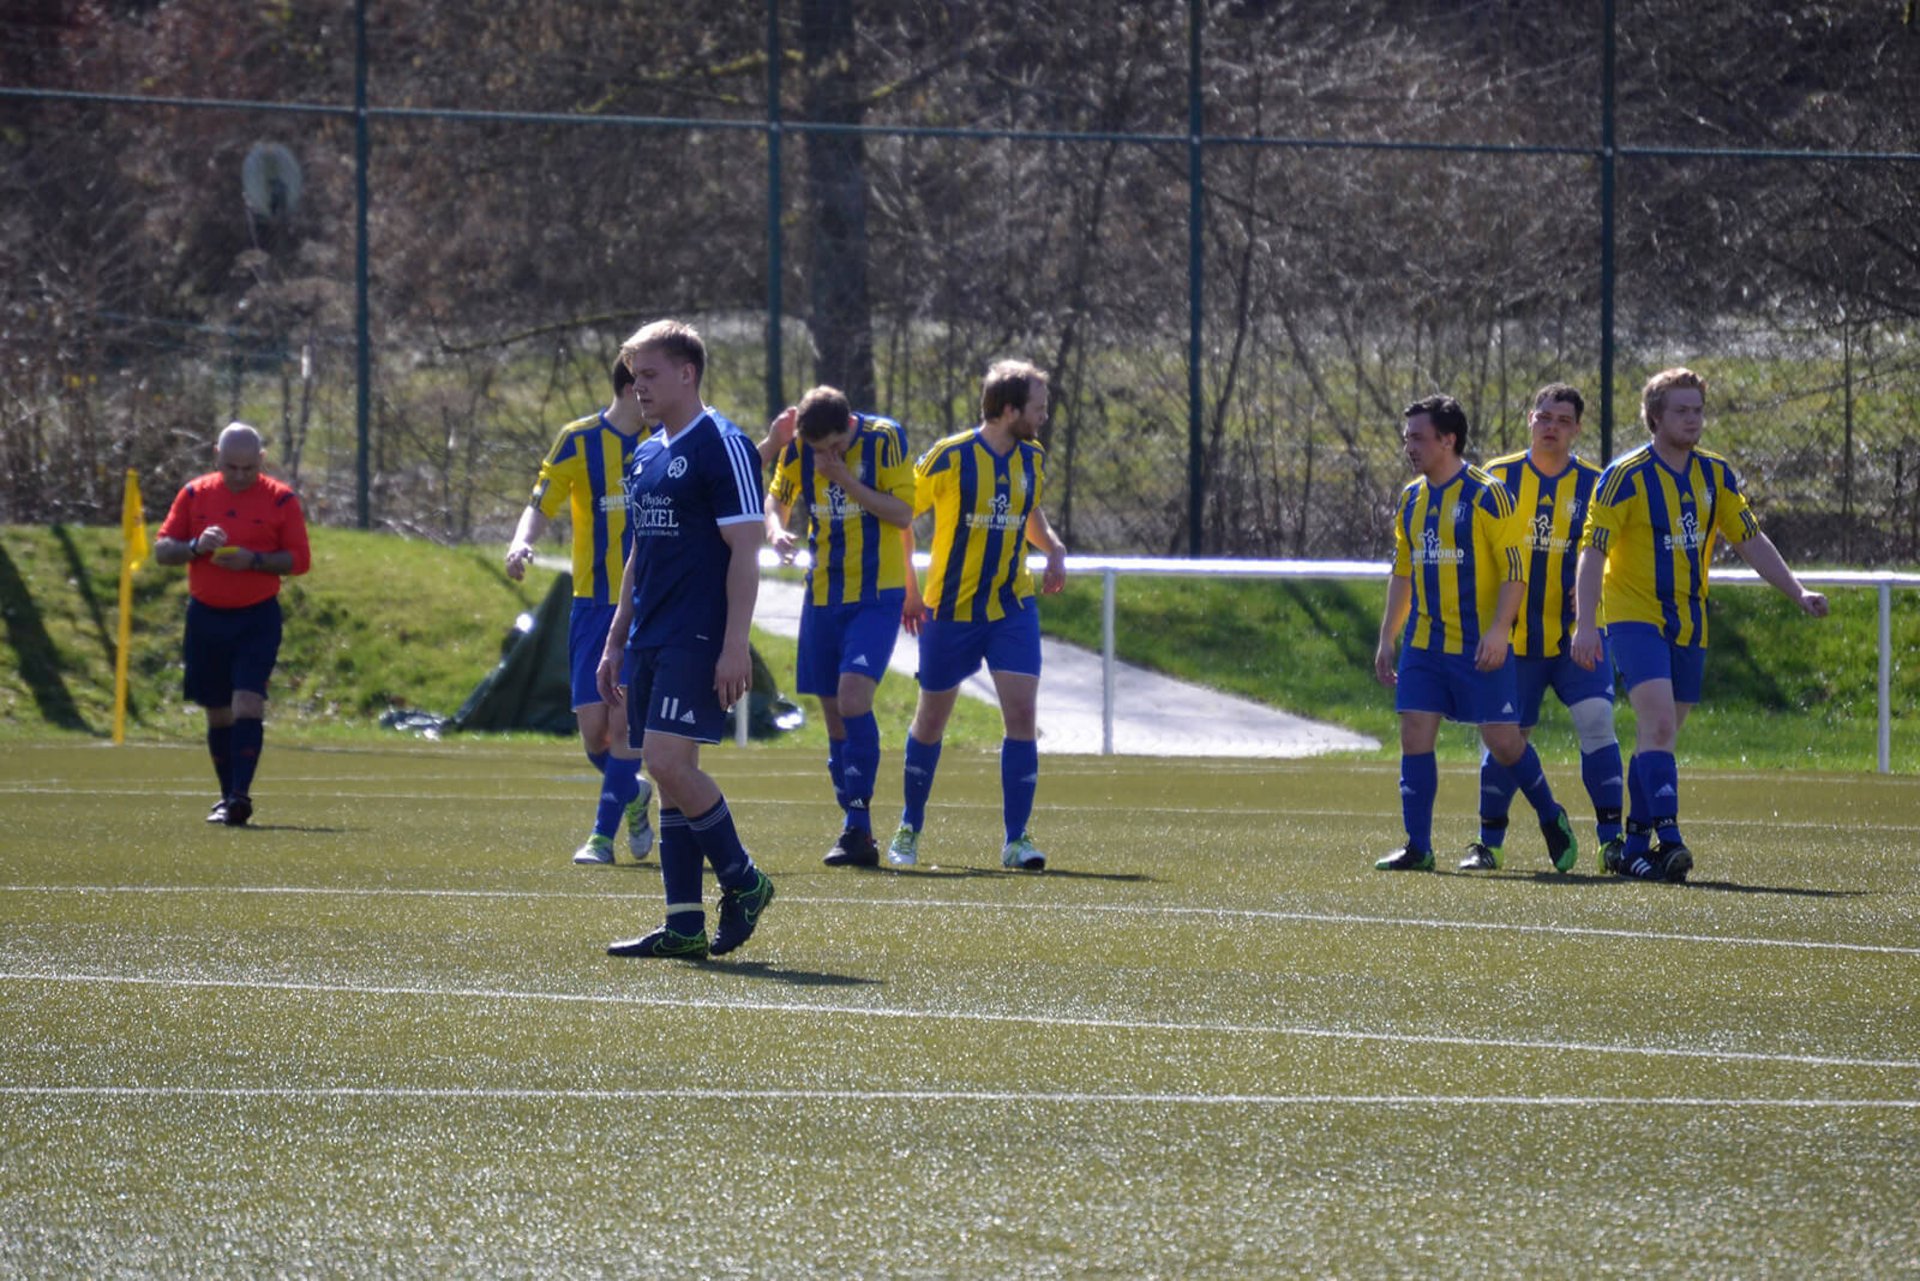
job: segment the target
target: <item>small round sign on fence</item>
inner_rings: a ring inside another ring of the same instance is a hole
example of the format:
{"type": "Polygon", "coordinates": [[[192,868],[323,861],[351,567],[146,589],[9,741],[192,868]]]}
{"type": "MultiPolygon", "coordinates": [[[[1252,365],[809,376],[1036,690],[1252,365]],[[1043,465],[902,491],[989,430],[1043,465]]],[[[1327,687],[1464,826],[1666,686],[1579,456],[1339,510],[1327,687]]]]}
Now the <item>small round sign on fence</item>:
{"type": "Polygon", "coordinates": [[[241,178],[242,193],[247,208],[255,217],[269,221],[284,220],[297,205],[302,189],[302,173],[300,164],[290,149],[281,143],[255,143],[247,152],[243,162],[241,178]]]}

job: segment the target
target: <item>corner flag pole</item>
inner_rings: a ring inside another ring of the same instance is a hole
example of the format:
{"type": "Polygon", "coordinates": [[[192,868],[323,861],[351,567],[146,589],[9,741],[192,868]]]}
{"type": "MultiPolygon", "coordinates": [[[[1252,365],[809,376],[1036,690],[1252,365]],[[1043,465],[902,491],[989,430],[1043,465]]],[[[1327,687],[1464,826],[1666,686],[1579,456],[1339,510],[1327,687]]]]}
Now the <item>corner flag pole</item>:
{"type": "Polygon", "coordinates": [[[118,630],[115,663],[115,684],[112,741],[115,745],[124,745],[126,711],[129,692],[129,660],[132,637],[132,593],[133,575],[150,554],[151,549],[145,527],[144,512],[136,471],[129,468],[126,474],[122,520],[123,552],[119,584],[118,630]]]}

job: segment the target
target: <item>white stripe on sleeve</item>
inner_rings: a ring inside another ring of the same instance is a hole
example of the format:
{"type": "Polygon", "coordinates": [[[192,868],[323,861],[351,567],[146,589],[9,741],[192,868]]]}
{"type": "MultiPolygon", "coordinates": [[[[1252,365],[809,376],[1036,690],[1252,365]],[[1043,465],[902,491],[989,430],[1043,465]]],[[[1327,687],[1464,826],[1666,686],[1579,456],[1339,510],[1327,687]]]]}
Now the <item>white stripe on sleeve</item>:
{"type": "Polygon", "coordinates": [[[722,438],[728,459],[732,467],[736,484],[737,514],[758,516],[764,512],[758,480],[757,451],[742,432],[725,433],[722,438]]]}

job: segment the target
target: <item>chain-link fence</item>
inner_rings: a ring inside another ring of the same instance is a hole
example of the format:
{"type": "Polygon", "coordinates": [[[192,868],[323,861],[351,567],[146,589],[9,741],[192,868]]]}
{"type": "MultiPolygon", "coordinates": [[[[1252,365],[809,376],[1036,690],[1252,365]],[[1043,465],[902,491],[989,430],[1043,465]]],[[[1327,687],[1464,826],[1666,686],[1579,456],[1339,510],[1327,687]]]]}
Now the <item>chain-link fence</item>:
{"type": "Polygon", "coordinates": [[[1920,200],[1920,34],[1900,4],[1801,4],[1706,16],[1677,0],[1444,6],[1230,3],[1027,5],[760,1],[710,6],[696,25],[675,5],[562,1],[476,13],[419,2],[246,6],[179,0],[171,4],[34,4],[0,36],[0,522],[115,519],[122,471],[138,467],[158,495],[206,466],[214,431],[232,416],[257,423],[316,518],[455,541],[504,538],[556,426],[602,405],[618,339],[662,314],[694,320],[713,345],[707,399],[749,429],[819,379],[906,423],[915,448],[975,421],[978,377],[991,358],[1020,354],[1055,371],[1048,507],[1076,551],[1372,557],[1405,469],[1396,445],[1401,406],[1439,389],[1468,406],[1480,458],[1522,447],[1530,391],[1554,379],[1588,391],[1585,454],[1636,444],[1637,387],[1653,369],[1686,362],[1711,380],[1709,444],[1732,457],[1790,557],[1869,564],[1920,560],[1920,200]]]}

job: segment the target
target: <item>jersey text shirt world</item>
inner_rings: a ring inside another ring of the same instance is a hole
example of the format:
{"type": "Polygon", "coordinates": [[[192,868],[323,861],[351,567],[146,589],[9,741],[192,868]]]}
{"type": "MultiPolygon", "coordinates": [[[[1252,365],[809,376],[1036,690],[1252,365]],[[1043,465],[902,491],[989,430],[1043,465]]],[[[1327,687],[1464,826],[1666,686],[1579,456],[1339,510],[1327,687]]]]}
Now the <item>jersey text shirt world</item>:
{"type": "MultiPolygon", "coordinates": [[[[808,573],[808,598],[815,607],[870,602],[882,591],[905,588],[902,531],[865,511],[815,467],[816,451],[797,436],[780,452],[770,489],[776,506],[791,507],[804,500],[810,512],[808,540],[812,566],[808,573]]],[[[913,504],[915,487],[913,466],[907,453],[905,432],[897,422],[883,417],[854,414],[855,429],[844,456],[848,472],[870,488],[913,504]]]]}
{"type": "Polygon", "coordinates": [[[1524,579],[1524,531],[1507,488],[1488,473],[1468,464],[1437,489],[1422,475],[1403,489],[1396,511],[1394,574],[1412,580],[1412,603],[1403,637],[1403,646],[1471,656],[1484,629],[1494,621],[1501,584],[1524,579]]]}
{"type": "Polygon", "coordinates": [[[1726,458],[1705,449],[1695,449],[1681,472],[1667,466],[1647,444],[1616,460],[1603,472],[1584,528],[1583,544],[1607,555],[1600,607],[1604,621],[1652,623],[1674,645],[1704,647],[1707,643],[1706,605],[1709,567],[1717,537],[1740,543],[1759,534],[1759,525],[1726,458]]]}
{"type": "Polygon", "coordinates": [[[1512,643],[1517,655],[1528,658],[1554,658],[1564,654],[1573,629],[1574,613],[1573,589],[1583,523],[1601,468],[1575,455],[1557,476],[1546,476],[1524,452],[1493,459],[1484,469],[1508,488],[1525,531],[1527,593],[1516,621],[1512,643]]]}
{"type": "Polygon", "coordinates": [[[1044,451],[1037,443],[1016,441],[1005,455],[994,453],[977,428],[942,439],[922,456],[915,468],[915,512],[934,512],[934,530],[928,578],[922,594],[931,619],[995,622],[1023,609],[1034,591],[1027,563],[1026,522],[1040,501],[1044,484],[1044,451]]]}

